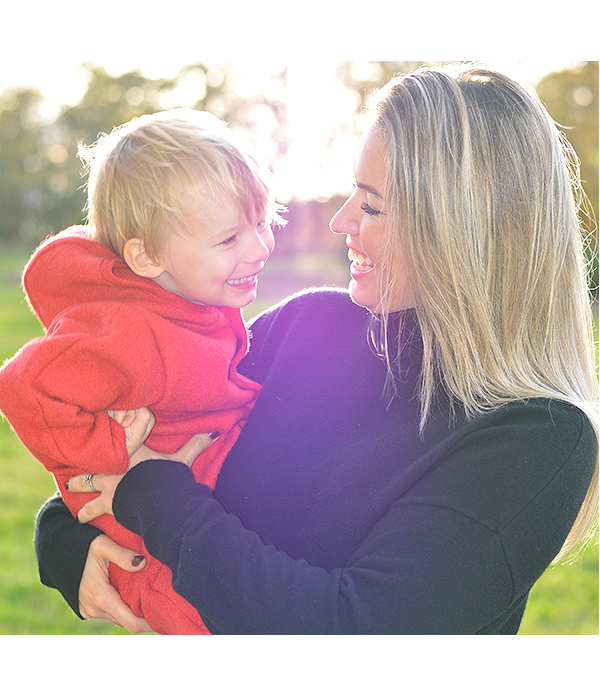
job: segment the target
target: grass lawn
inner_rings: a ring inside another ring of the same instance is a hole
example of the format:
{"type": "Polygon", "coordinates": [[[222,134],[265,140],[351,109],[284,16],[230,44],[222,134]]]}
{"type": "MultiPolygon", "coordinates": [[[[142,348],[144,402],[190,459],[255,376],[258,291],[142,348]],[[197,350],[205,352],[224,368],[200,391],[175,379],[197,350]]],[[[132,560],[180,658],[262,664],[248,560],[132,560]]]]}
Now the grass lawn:
{"type": "MultiPolygon", "coordinates": [[[[0,634],[128,634],[125,630],[97,621],[80,622],[58,593],[40,584],[32,541],[35,515],[43,501],[54,493],[55,488],[51,477],[20,444],[5,422],[0,422],[0,634]]],[[[598,634],[598,546],[583,553],[575,564],[551,567],[533,588],[520,633],[525,634],[598,634]]],[[[0,363],[29,339],[41,333],[38,322],[30,313],[18,285],[18,272],[14,270],[22,267],[26,257],[0,252],[0,363]]],[[[259,300],[248,309],[247,317],[305,285],[320,285],[319,277],[315,274],[316,260],[307,257],[294,267],[284,260],[271,262],[270,276],[265,270],[259,300]]],[[[345,286],[347,277],[347,262],[340,263],[328,259],[323,274],[327,283],[345,286]]]]}

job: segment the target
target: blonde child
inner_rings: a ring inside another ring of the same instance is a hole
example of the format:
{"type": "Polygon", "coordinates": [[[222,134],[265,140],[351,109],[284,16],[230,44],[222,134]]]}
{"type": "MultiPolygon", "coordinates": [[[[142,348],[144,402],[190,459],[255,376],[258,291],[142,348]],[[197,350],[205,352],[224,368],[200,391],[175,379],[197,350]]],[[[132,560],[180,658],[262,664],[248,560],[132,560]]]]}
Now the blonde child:
{"type": "MultiPolygon", "coordinates": [[[[138,118],[106,135],[82,154],[89,167],[88,196],[89,226],[71,228],[43,242],[28,262],[22,279],[28,301],[47,332],[27,344],[0,369],[0,408],[24,444],[54,476],[66,504],[74,515],[94,495],[93,480],[88,480],[90,496],[68,494],[64,484],[71,478],[91,470],[124,474],[133,448],[126,431],[110,414],[149,407],[156,420],[146,445],[160,452],[174,452],[197,433],[222,434],[192,465],[195,479],[213,488],[223,461],[235,441],[255,401],[260,386],[235,371],[249,344],[240,309],[256,298],[257,277],[274,246],[271,222],[280,222],[266,172],[235,138],[223,122],[208,114],[188,109],[178,109],[138,118]]],[[[172,590],[170,570],[149,556],[139,537],[119,526],[112,517],[102,516],[95,524],[120,545],[141,553],[149,559],[145,568],[134,575],[111,565],[110,578],[125,602],[157,632],[172,634],[208,633],[196,610],[172,590]]]]}

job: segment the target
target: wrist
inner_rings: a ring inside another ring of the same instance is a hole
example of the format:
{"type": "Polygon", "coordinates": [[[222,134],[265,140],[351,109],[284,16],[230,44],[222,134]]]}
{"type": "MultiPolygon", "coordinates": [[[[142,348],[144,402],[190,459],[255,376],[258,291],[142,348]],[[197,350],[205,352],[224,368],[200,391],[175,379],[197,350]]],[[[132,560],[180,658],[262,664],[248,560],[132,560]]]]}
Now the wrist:
{"type": "Polygon", "coordinates": [[[163,524],[170,516],[180,513],[177,505],[195,483],[191,470],[183,463],[160,459],[142,461],[126,473],[116,488],[113,500],[113,513],[116,521],[133,532],[142,535],[144,530],[154,525],[163,524]]]}

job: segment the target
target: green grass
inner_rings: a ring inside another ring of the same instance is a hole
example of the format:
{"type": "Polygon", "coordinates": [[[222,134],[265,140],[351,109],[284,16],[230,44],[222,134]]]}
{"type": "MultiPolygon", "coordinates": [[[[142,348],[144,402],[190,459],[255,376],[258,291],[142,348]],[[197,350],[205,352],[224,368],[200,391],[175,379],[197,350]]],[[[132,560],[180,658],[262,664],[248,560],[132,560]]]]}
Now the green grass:
{"type": "Polygon", "coordinates": [[[599,570],[598,545],[590,547],[578,556],[572,564],[560,564],[550,567],[540,579],[532,590],[519,634],[554,635],[590,635],[599,633],[599,594],[599,570]]]}
{"type": "MultiPolygon", "coordinates": [[[[0,422],[0,634],[128,634],[125,630],[97,621],[80,622],[57,592],[42,585],[38,579],[37,566],[32,542],[35,516],[40,506],[55,490],[52,478],[19,442],[5,422],[0,422]]],[[[548,569],[533,589],[519,634],[598,634],[598,546],[586,550],[574,564],[554,566],[548,569]]],[[[329,284],[346,285],[348,263],[331,258],[325,261],[306,255],[293,267],[288,260],[273,260],[261,279],[261,293],[256,303],[249,307],[246,316],[250,317],[282,297],[307,285],[329,284]],[[313,271],[319,266],[323,268],[321,277],[313,271]]],[[[27,258],[22,255],[8,255],[0,251],[0,362],[12,355],[26,341],[41,333],[39,324],[28,309],[18,285],[18,270],[27,258]]]]}

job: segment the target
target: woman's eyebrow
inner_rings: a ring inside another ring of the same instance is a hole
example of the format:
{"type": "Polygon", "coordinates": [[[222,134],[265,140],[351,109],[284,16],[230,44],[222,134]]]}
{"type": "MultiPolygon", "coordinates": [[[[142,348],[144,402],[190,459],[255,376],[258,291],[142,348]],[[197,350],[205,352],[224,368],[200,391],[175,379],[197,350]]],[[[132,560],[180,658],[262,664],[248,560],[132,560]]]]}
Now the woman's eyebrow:
{"type": "Polygon", "coordinates": [[[378,198],[383,200],[383,196],[373,187],[369,185],[358,182],[356,184],[357,187],[370,193],[378,198]]]}

